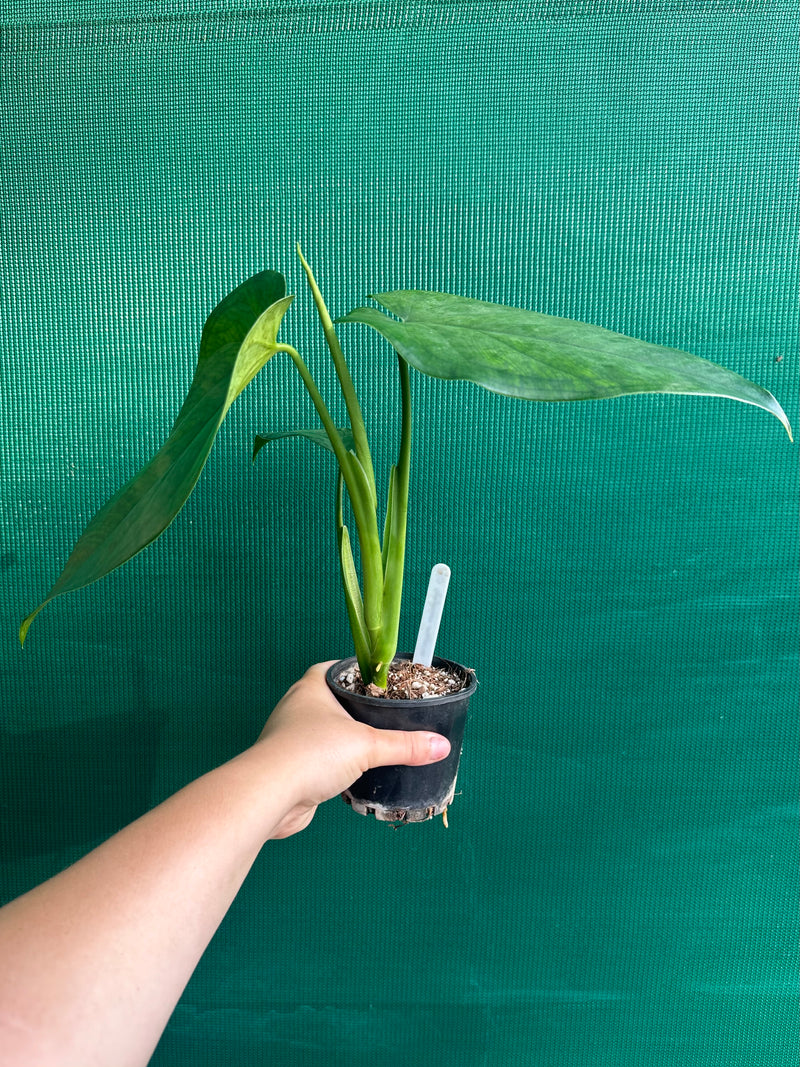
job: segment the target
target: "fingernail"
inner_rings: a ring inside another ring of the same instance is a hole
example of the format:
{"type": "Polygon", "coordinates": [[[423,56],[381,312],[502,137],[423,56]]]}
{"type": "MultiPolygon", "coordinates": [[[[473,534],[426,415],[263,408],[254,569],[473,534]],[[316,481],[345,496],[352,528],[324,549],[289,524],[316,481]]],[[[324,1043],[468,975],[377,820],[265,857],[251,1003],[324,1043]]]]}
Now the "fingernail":
{"type": "Polygon", "coordinates": [[[450,745],[448,741],[440,735],[431,735],[429,742],[429,749],[432,760],[440,760],[446,757],[450,751],[450,745]]]}

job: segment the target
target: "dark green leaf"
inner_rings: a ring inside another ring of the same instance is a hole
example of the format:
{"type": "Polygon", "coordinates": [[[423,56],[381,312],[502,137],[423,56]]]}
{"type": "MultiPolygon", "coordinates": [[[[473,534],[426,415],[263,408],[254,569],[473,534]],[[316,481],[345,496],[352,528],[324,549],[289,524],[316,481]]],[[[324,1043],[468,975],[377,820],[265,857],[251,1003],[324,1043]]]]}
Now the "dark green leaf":
{"type": "Polygon", "coordinates": [[[168,439],[156,455],[91,519],[46,600],[25,619],[19,631],[22,643],[37,612],[55,596],[90,584],[124,563],[165,531],[190,495],[209,454],[217,432],[231,404],[274,353],[278,328],[292,298],[286,296],[283,276],[268,270],[249,279],[226,297],[209,316],[202,332],[198,362],[191,386],[168,439]]]}
{"type": "Polygon", "coordinates": [[[338,321],[363,323],[377,330],[409,364],[429,376],[446,379],[463,379],[508,396],[545,401],[562,401],[606,398],[639,393],[666,393],[723,396],[761,407],[776,416],[792,436],[788,420],[777,400],[766,390],[717,364],[675,349],[658,346],[591,325],[534,312],[440,293],[407,290],[377,294],[373,297],[397,319],[368,306],[356,309],[338,321]]]}

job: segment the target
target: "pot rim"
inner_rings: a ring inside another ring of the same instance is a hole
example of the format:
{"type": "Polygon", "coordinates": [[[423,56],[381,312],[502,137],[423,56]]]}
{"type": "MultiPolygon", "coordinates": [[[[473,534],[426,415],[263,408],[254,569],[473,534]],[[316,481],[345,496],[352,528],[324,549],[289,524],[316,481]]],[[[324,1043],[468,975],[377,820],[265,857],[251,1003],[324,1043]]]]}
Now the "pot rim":
{"type": "MultiPolygon", "coordinates": [[[[436,667],[455,668],[464,674],[467,684],[461,689],[455,692],[424,698],[382,698],[356,693],[339,684],[335,677],[345,668],[357,662],[357,658],[353,656],[336,661],[326,672],[326,680],[332,690],[347,694],[348,698],[357,700],[377,708],[404,708],[436,704],[441,705],[463,700],[472,696],[479,685],[474,671],[455,661],[437,656],[433,657],[432,665],[436,667]]],[[[392,660],[412,660],[412,653],[397,653],[392,660]]]]}

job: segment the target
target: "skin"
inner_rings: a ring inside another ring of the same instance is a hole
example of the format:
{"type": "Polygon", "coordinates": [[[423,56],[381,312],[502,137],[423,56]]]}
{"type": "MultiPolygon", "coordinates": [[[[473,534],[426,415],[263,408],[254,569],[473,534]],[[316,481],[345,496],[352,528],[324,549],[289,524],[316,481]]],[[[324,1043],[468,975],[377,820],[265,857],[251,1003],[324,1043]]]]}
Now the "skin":
{"type": "Polygon", "coordinates": [[[243,753],[185,787],[61,873],[0,909],[0,1066],[5,1067],[134,1067],[148,1062],[186,984],[264,844],[301,831],[309,824],[319,804],[341,793],[368,768],[390,764],[424,765],[444,758],[450,749],[447,740],[431,733],[379,730],[354,722],[331,696],[323,677],[328,664],[316,664],[287,692],[270,716],[257,742],[243,753]]]}

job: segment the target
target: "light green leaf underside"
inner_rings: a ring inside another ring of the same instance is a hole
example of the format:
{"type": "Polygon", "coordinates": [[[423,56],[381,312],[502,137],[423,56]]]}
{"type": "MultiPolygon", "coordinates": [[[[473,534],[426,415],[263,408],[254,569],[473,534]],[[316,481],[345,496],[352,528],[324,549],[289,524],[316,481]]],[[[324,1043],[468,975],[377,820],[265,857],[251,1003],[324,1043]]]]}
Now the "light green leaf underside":
{"type": "Polygon", "coordinates": [[[544,401],[564,401],[607,398],[640,393],[665,393],[721,396],[758,406],[776,416],[792,437],[788,419],[780,404],[768,391],[719,365],[676,349],[658,346],[595,326],[529,311],[440,293],[406,290],[373,295],[396,319],[370,307],[359,307],[337,321],[364,323],[379,332],[410,365],[433,378],[469,380],[489,390],[513,397],[544,401]]]}
{"type": "Polygon", "coordinates": [[[84,531],[47,598],[22,622],[19,639],[23,642],[32,621],[44,605],[58,595],[84,587],[116,569],[157,538],[168,527],[190,495],[205,464],[219,428],[231,404],[274,353],[279,325],[293,297],[285,297],[284,277],[270,270],[254,276],[231,292],[210,314],[202,332],[198,362],[190,389],[169,436],[157,454],[96,514],[84,531]]]}
{"type": "MultiPolygon", "coordinates": [[[[280,431],[256,435],[252,455],[254,459],[265,445],[271,442],[285,438],[298,437],[305,439],[333,453],[333,448],[325,430],[321,428],[313,428],[288,431],[280,431]]],[[[338,431],[347,450],[353,450],[355,446],[352,432],[347,428],[338,427],[338,431]]]]}

